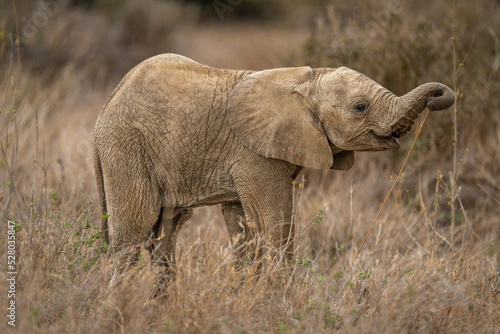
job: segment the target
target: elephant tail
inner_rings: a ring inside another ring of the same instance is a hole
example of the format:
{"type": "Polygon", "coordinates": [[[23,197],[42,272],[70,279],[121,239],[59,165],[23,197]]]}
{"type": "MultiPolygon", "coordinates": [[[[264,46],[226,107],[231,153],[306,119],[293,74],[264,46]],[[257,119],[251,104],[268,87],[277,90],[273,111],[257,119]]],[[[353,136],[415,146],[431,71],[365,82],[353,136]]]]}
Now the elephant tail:
{"type": "Polygon", "coordinates": [[[109,238],[108,227],[108,220],[109,216],[107,212],[106,198],[105,195],[104,182],[101,164],[100,158],[96,147],[94,147],[94,167],[96,179],[97,189],[98,196],[101,209],[101,224],[102,240],[104,248],[108,247],[110,242],[109,238]]]}

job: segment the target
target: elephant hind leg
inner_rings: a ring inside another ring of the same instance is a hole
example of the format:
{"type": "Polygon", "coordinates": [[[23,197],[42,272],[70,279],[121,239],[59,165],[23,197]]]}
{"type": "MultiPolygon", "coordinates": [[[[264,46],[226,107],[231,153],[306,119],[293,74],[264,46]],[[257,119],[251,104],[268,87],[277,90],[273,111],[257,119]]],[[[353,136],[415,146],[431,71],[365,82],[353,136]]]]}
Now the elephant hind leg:
{"type": "Polygon", "coordinates": [[[162,206],[160,195],[160,189],[155,177],[155,170],[145,149],[136,141],[116,137],[111,131],[106,137],[106,149],[100,155],[100,159],[106,204],[110,216],[108,220],[108,228],[110,243],[112,250],[125,248],[129,246],[139,246],[148,238],[153,227],[158,220],[162,206]]]}
{"type": "Polygon", "coordinates": [[[110,216],[108,219],[108,224],[111,252],[120,252],[120,257],[124,261],[132,263],[136,262],[141,246],[144,246],[144,242],[150,237],[152,229],[159,218],[161,210],[161,204],[156,194],[146,182],[141,182],[130,177],[129,182],[109,182],[105,184],[107,204],[110,216]]]}
{"type": "Polygon", "coordinates": [[[143,208],[137,204],[130,204],[126,206],[128,212],[139,212],[135,215],[123,214],[123,210],[110,210],[109,225],[110,246],[111,252],[116,253],[119,259],[120,266],[120,271],[138,262],[141,247],[145,246],[145,242],[151,234],[151,230],[158,218],[158,213],[161,211],[159,207],[156,215],[152,212],[144,213],[143,208]]]}
{"type": "Polygon", "coordinates": [[[109,191],[108,202],[110,209],[110,216],[108,220],[109,226],[109,233],[111,245],[114,249],[122,249],[131,246],[140,246],[149,236],[151,231],[158,219],[161,209],[158,201],[156,201],[154,196],[146,191],[141,191],[137,190],[133,191],[109,191]],[[111,196],[119,193],[120,196],[111,196]]]}
{"type": "Polygon", "coordinates": [[[159,219],[153,230],[153,238],[152,253],[155,259],[161,264],[168,268],[173,269],[175,266],[175,250],[178,233],[179,233],[184,223],[192,217],[193,211],[192,209],[183,209],[179,211],[169,208],[163,208],[159,219]]]}

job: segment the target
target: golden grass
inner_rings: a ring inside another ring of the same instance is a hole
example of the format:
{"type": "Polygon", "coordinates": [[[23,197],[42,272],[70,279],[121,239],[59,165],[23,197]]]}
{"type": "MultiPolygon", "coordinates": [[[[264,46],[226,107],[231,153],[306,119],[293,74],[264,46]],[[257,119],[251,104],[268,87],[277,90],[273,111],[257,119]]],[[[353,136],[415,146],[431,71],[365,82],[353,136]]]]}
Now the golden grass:
{"type": "MultiPolygon", "coordinates": [[[[314,16],[315,27],[304,50],[294,32],[294,24],[280,22],[260,30],[250,23],[197,21],[196,12],[177,4],[146,3],[141,13],[178,13],[190,18],[184,21],[175,16],[162,20],[158,16],[139,30],[133,2],[119,10],[99,7],[89,10],[68,7],[49,22],[34,39],[22,44],[21,64],[12,48],[7,32],[15,31],[15,25],[1,15],[0,34],[2,88],[0,98],[0,191],[1,221],[0,255],[6,247],[6,218],[15,220],[22,228],[17,234],[17,332],[22,333],[81,333],[244,332],[485,333],[500,333],[500,178],[499,85],[500,44],[495,37],[500,29],[499,5],[491,0],[471,2],[457,0],[455,13],[446,10],[452,2],[401,2],[396,7],[384,1],[331,2],[314,16]],[[417,141],[409,135],[399,152],[357,153],[354,168],[346,172],[306,170],[297,181],[295,195],[295,222],[297,226],[295,265],[279,265],[272,259],[261,259],[262,270],[255,275],[255,265],[239,272],[233,268],[227,233],[218,207],[198,209],[179,235],[177,277],[158,298],[151,295],[162,274],[145,250],[137,263],[115,271],[117,257],[102,257],[97,247],[99,217],[92,164],[92,131],[98,112],[125,69],[148,54],[179,48],[175,36],[202,29],[205,42],[216,41],[217,48],[208,53],[183,43],[191,57],[212,57],[213,65],[224,67],[229,49],[235,65],[257,68],[279,66],[270,54],[287,55],[281,65],[350,66],[369,75],[400,94],[429,79],[452,85],[455,75],[458,93],[456,129],[451,122],[452,112],[431,113],[417,141]],[[396,188],[353,265],[353,259],[392,185],[396,188]],[[253,44],[265,39],[267,28],[273,32],[262,48],[238,48],[247,32],[253,44]],[[401,176],[397,174],[411,145],[415,145],[401,176]],[[451,36],[455,37],[457,71],[454,75],[451,36]],[[77,21],[86,34],[67,30],[77,21]],[[455,227],[451,223],[451,205],[455,206],[455,227]],[[96,28],[84,25],[85,20],[96,23],[96,28]],[[452,144],[455,128],[458,132],[456,145],[452,144]],[[295,45],[278,42],[279,36],[295,45]],[[136,33],[124,43],[123,36],[136,33]],[[152,45],[154,40],[161,40],[162,45],[152,45]],[[170,28],[168,37],[161,32],[170,28]],[[411,30],[419,34],[404,35],[411,30]]],[[[29,3],[18,1],[19,18],[31,15],[29,3]]],[[[0,301],[6,305],[8,285],[0,282],[0,301]]],[[[0,323],[0,333],[11,332],[4,316],[0,323]]],[[[6,283],[6,262],[3,258],[0,281],[6,283]]],[[[284,17],[295,12],[283,10],[284,17]]]]}

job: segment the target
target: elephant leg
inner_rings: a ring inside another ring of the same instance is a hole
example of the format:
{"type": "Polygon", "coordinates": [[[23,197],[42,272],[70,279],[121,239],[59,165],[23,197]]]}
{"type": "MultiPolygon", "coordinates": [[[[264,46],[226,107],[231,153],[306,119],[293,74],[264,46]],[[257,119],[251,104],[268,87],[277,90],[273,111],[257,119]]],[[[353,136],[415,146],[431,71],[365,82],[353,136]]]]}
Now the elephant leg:
{"type": "Polygon", "coordinates": [[[193,211],[192,209],[182,209],[179,213],[170,208],[164,208],[159,221],[154,229],[154,237],[152,251],[153,257],[159,261],[159,263],[170,269],[175,268],[175,248],[178,234],[181,229],[183,224],[192,217],[193,211]]]}
{"type": "Polygon", "coordinates": [[[107,199],[110,217],[108,218],[110,241],[110,248],[114,251],[118,251],[122,257],[130,257],[131,262],[136,262],[140,247],[146,239],[147,240],[153,227],[158,220],[161,208],[154,195],[146,191],[129,191],[116,187],[108,187],[109,190],[107,199]]]}
{"type": "Polygon", "coordinates": [[[234,253],[237,255],[238,259],[237,263],[240,264],[241,260],[246,258],[245,253],[248,248],[249,242],[251,242],[252,235],[249,228],[246,223],[245,213],[242,204],[239,202],[222,203],[222,212],[229,235],[232,248],[234,253]]]}
{"type": "Polygon", "coordinates": [[[110,247],[113,251],[118,250],[121,254],[128,246],[133,246],[137,251],[150,234],[151,230],[158,220],[162,208],[159,187],[151,173],[154,169],[149,162],[148,156],[143,148],[134,141],[128,141],[110,136],[107,149],[101,152],[100,160],[105,196],[105,205],[109,215],[108,221],[108,228],[110,247]]]}
{"type": "Polygon", "coordinates": [[[255,252],[255,256],[259,257],[264,252],[271,255],[291,257],[293,250],[294,229],[292,223],[292,177],[288,168],[282,164],[269,160],[262,168],[258,168],[254,165],[251,171],[247,170],[241,174],[233,176],[245,215],[245,226],[248,230],[244,236],[251,238],[255,252]]]}

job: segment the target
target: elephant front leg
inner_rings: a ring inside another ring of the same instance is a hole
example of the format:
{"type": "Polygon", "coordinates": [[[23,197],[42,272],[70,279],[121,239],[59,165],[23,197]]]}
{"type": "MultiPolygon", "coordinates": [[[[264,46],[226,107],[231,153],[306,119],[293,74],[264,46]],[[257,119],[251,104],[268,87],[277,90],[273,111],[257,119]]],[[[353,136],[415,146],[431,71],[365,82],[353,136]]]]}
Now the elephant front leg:
{"type": "Polygon", "coordinates": [[[244,227],[249,231],[245,233],[245,237],[249,239],[246,243],[253,248],[256,258],[267,254],[272,258],[291,258],[293,251],[294,230],[292,222],[292,178],[288,169],[275,161],[270,161],[269,165],[263,170],[254,169],[250,171],[234,177],[238,193],[245,216],[245,222],[244,227]]]}

